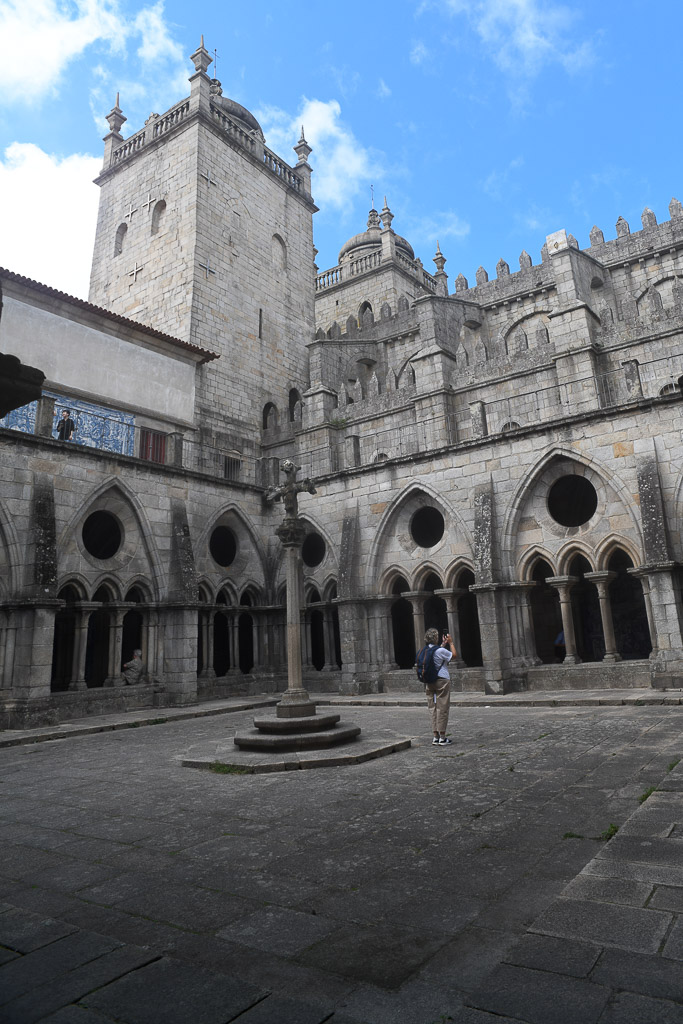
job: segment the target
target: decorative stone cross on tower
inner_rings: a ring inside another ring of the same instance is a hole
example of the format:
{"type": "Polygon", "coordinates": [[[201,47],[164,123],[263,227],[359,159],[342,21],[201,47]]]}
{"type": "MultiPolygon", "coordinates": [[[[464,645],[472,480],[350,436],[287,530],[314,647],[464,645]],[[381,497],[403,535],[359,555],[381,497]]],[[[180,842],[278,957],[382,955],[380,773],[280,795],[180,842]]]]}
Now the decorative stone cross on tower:
{"type": "Polygon", "coordinates": [[[275,531],[285,550],[287,605],[287,645],[288,687],[276,711],[278,717],[298,717],[315,714],[315,705],[311,703],[307,690],[303,687],[302,676],[299,574],[301,570],[301,558],[300,553],[306,531],[304,525],[298,517],[298,494],[304,492],[316,494],[314,482],[308,478],[298,482],[296,478],[298,467],[290,460],[285,460],[281,467],[286,479],[284,484],[268,490],[265,496],[266,502],[283,501],[285,516],[281,525],[275,531]]]}

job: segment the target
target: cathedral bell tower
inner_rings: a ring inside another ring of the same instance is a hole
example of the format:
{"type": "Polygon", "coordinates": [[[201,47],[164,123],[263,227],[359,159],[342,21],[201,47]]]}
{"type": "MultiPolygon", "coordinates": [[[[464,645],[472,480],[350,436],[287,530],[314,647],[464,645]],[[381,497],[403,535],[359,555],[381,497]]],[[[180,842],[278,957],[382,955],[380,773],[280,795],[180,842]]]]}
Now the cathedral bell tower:
{"type": "Polygon", "coordinates": [[[295,148],[299,162],[292,168],[267,147],[258,120],[240,104],[223,96],[220,82],[206,74],[212,59],[202,41],[192,57],[191,94],[162,115],[151,114],[142,129],[125,140],[119,131],[126,119],[117,102],[107,119],[111,130],[105,138],[104,167],[96,181],[101,191],[89,296],[90,302],[220,354],[220,358],[198,369],[196,423],[206,429],[239,428],[245,437],[257,438],[264,406],[270,402],[286,410],[291,389],[306,390],[308,375],[306,344],[314,334],[314,254],[311,216],[316,210],[311,194],[310,148],[302,134],[295,148]]]}

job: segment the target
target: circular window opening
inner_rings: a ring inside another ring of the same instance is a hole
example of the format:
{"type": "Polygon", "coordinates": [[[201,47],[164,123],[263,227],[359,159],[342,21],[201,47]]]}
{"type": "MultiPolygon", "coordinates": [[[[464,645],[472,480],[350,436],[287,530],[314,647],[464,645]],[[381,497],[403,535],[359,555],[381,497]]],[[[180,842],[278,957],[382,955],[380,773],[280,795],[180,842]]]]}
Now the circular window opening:
{"type": "Polygon", "coordinates": [[[444,521],[443,516],[437,508],[429,506],[419,509],[413,516],[410,525],[410,531],[413,539],[419,546],[427,548],[432,547],[438,543],[444,534],[444,521]]]}
{"type": "Polygon", "coordinates": [[[305,566],[312,568],[317,566],[323,561],[326,551],[326,546],[323,537],[317,533],[311,533],[306,536],[302,546],[302,556],[305,566]]]}
{"type": "Polygon", "coordinates": [[[567,475],[558,479],[550,488],[547,501],[548,509],[553,519],[562,526],[569,527],[578,527],[589,521],[596,511],[598,500],[597,492],[592,484],[584,477],[576,475],[567,475]]]}
{"type": "Polygon", "coordinates": [[[225,567],[229,566],[235,560],[237,549],[237,543],[236,538],[232,530],[225,526],[217,526],[210,537],[209,548],[211,555],[218,565],[225,567]]]}
{"type": "Polygon", "coordinates": [[[114,556],[120,548],[122,541],[122,532],[120,524],[112,514],[103,510],[98,510],[87,517],[82,529],[82,537],[83,543],[88,553],[99,560],[105,560],[114,556]]]}

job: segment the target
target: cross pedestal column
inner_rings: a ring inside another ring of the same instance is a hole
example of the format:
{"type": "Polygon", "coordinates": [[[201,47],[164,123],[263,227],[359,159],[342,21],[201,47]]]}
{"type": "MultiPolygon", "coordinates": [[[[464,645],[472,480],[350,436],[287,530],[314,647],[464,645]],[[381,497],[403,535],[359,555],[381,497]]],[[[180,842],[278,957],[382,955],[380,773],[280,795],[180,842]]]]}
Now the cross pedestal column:
{"type": "Polygon", "coordinates": [[[295,518],[287,517],[275,531],[284,548],[285,557],[287,597],[286,632],[288,680],[287,689],[276,709],[276,716],[282,718],[303,717],[315,714],[315,704],[311,702],[308,692],[303,686],[302,679],[301,620],[299,575],[300,571],[300,551],[306,532],[304,525],[295,518]]]}

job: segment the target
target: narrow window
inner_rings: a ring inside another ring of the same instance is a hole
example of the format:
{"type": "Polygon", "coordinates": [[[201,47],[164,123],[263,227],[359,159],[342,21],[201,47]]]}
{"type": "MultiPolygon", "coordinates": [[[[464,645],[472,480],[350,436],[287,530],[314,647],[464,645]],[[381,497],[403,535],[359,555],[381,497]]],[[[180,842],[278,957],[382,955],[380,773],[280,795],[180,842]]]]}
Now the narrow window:
{"type": "Polygon", "coordinates": [[[259,316],[258,331],[258,335],[259,339],[263,339],[263,309],[259,307],[259,316]]]}
{"type": "Polygon", "coordinates": [[[163,464],[165,463],[165,447],[166,439],[165,435],[159,432],[142,428],[140,436],[140,446],[139,457],[143,460],[163,464]]]}
{"type": "Polygon", "coordinates": [[[165,200],[160,200],[154,207],[152,216],[151,233],[156,235],[163,226],[164,215],[166,208],[166,204],[165,200]]]}
{"type": "Polygon", "coordinates": [[[114,255],[115,257],[121,254],[123,250],[124,240],[127,230],[127,225],[122,222],[117,229],[115,238],[114,255]]]}

